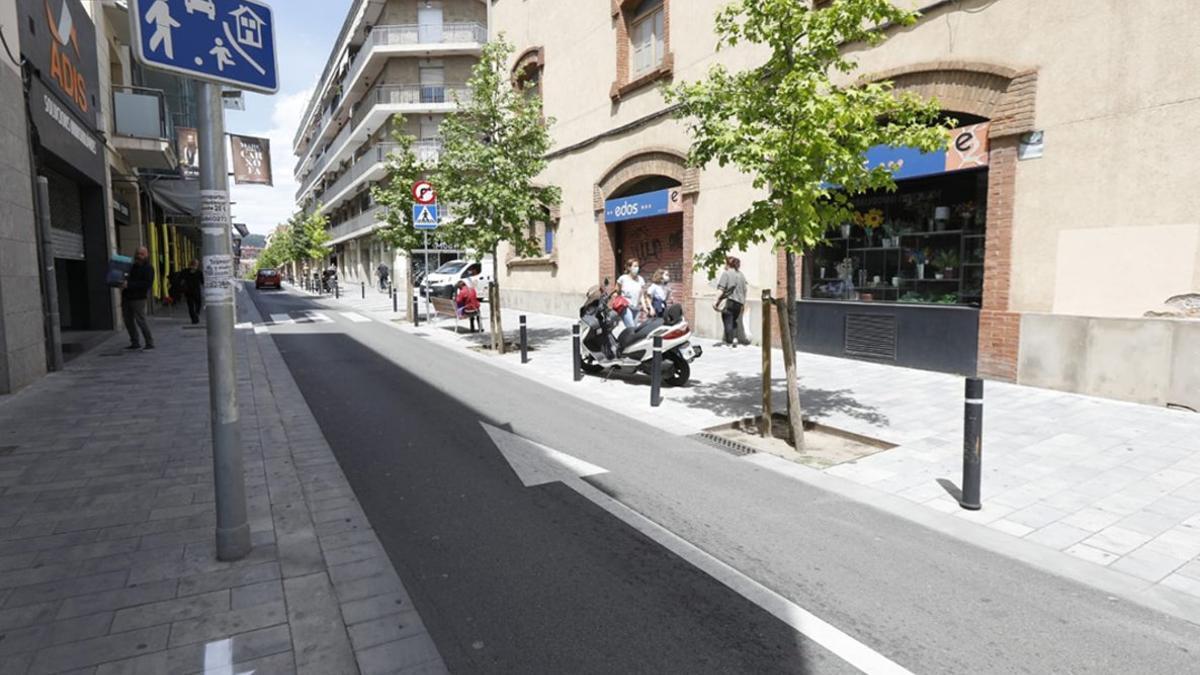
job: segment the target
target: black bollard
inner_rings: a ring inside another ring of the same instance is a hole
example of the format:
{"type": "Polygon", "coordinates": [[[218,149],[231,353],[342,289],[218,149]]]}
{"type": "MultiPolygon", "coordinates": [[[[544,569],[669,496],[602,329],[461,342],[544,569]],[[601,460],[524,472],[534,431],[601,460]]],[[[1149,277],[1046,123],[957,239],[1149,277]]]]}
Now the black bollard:
{"type": "Polygon", "coordinates": [[[525,315],[521,315],[519,319],[520,327],[520,340],[521,362],[523,364],[528,363],[527,323],[527,319],[525,315]]]}
{"type": "Polygon", "coordinates": [[[583,380],[581,348],[580,323],[575,323],[572,327],[573,359],[573,377],[576,382],[583,380]]]}
{"type": "Polygon", "coordinates": [[[398,295],[396,291],[395,287],[391,287],[390,292],[391,292],[393,308],[393,313],[398,313],[398,295]]]}
{"type": "Polygon", "coordinates": [[[413,302],[413,322],[414,326],[419,326],[420,322],[420,301],[419,297],[414,297],[413,302]]]}
{"type": "Polygon", "coordinates": [[[335,299],[340,299],[340,286],[336,278],[333,282],[334,289],[335,299]]]}
{"type": "Polygon", "coordinates": [[[366,296],[365,291],[365,281],[361,283],[361,297],[364,301],[366,296]]]}
{"type": "Polygon", "coordinates": [[[979,510],[981,505],[982,433],[983,409],[983,381],[978,378],[966,378],[965,394],[962,496],[959,503],[962,508],[970,510],[979,510]]]}
{"type": "Polygon", "coordinates": [[[662,356],[662,336],[655,336],[653,342],[653,350],[651,368],[651,391],[650,402],[652,407],[659,407],[661,403],[662,356]]]}

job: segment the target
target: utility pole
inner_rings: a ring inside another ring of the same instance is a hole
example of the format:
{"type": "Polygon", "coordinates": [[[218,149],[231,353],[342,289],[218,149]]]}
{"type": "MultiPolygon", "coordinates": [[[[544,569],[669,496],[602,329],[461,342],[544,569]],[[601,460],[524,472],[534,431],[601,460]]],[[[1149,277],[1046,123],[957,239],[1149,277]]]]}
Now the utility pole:
{"type": "Polygon", "coordinates": [[[206,305],[207,340],[216,510],[216,546],[218,559],[224,561],[238,560],[250,553],[251,545],[244,483],[243,452],[240,437],[233,341],[235,319],[231,225],[225,147],[224,112],[220,85],[199,81],[198,86],[198,141],[200,148],[200,177],[202,249],[203,267],[205,273],[204,298],[206,305]]]}

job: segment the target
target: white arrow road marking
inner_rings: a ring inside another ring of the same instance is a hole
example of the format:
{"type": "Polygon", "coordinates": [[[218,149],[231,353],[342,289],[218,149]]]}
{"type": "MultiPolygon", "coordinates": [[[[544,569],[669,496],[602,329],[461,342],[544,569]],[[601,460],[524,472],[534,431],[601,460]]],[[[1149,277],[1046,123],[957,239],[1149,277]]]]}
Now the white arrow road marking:
{"type": "Polygon", "coordinates": [[[909,671],[781,595],[766,587],[584,481],[582,477],[606,473],[607,470],[494,426],[480,422],[526,488],[556,482],[562,482],[612,515],[702,571],[861,671],[873,675],[913,675],[909,671]]]}
{"type": "Polygon", "coordinates": [[[293,324],[296,322],[287,314],[270,314],[271,322],[277,325],[288,325],[293,324]]]}
{"type": "Polygon", "coordinates": [[[340,312],[341,315],[346,318],[353,322],[358,323],[366,323],[371,322],[371,319],[361,315],[354,312],[340,312]]]}

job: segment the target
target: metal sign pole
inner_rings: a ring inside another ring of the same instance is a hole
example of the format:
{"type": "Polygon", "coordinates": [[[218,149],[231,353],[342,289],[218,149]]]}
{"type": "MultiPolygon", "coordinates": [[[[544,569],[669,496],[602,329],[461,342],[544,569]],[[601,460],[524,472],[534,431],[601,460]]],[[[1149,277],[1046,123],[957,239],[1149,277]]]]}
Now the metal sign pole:
{"type": "Polygon", "coordinates": [[[423,285],[426,287],[425,298],[425,314],[428,318],[430,311],[430,304],[431,300],[430,295],[432,287],[429,281],[430,268],[429,267],[429,254],[428,229],[423,232],[425,255],[425,273],[423,285]]]}
{"type": "Polygon", "coordinates": [[[199,81],[198,86],[198,139],[201,160],[200,175],[202,247],[206,312],[216,519],[216,539],[217,559],[224,561],[239,560],[251,551],[251,540],[245,492],[242,448],[240,438],[233,342],[235,317],[233,290],[233,266],[226,162],[223,105],[220,85],[199,81]]]}

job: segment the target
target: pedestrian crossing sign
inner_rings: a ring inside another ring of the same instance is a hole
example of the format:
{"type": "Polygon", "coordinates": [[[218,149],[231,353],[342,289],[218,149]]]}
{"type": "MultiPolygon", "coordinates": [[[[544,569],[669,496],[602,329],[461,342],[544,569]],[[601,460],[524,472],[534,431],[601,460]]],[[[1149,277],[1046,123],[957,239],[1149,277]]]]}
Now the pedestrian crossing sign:
{"type": "Polygon", "coordinates": [[[432,230],[437,229],[439,222],[439,215],[438,206],[435,202],[434,204],[417,204],[413,205],[413,221],[415,229],[422,230],[432,230]]]}

